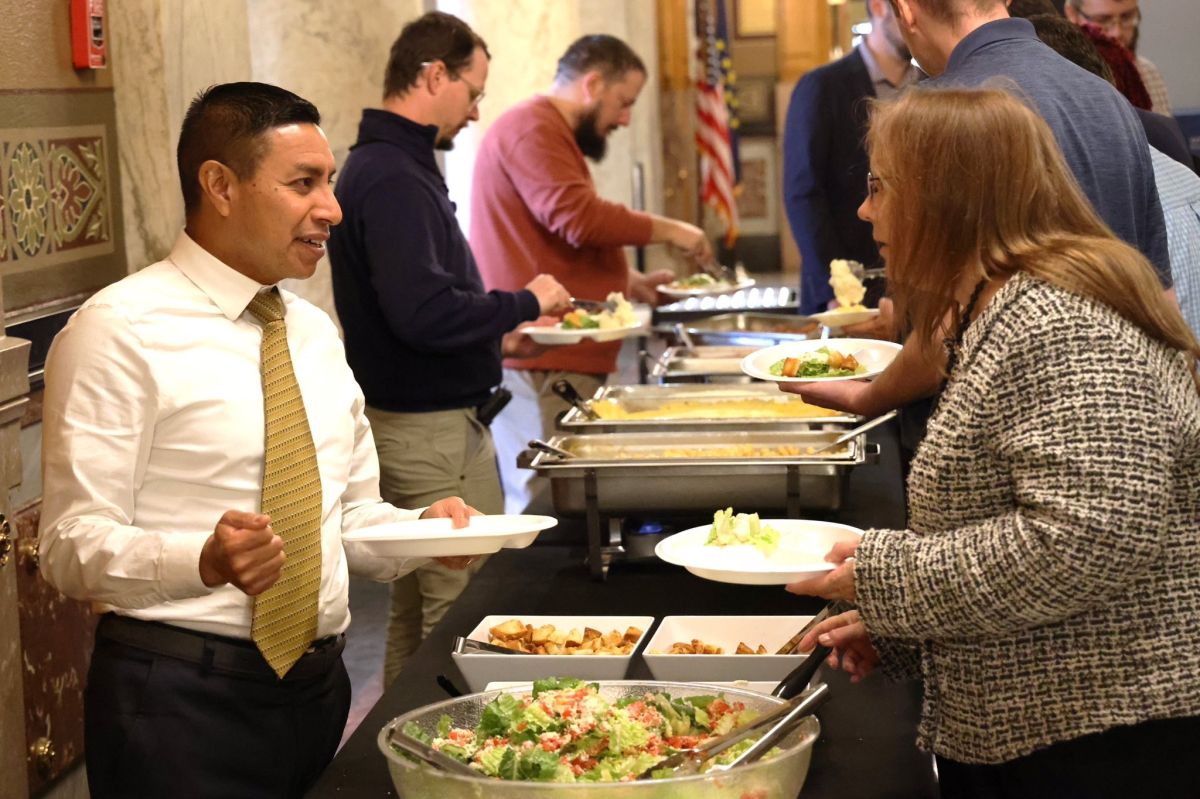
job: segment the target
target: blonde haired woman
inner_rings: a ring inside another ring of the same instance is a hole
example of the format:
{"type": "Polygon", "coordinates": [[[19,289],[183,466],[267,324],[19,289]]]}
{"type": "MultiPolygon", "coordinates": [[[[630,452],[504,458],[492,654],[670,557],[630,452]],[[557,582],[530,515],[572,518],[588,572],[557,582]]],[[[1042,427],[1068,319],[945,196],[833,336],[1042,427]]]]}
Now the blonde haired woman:
{"type": "Polygon", "coordinates": [[[1194,751],[1200,736],[1200,401],[1195,364],[1200,348],[1177,309],[1165,301],[1149,262],[1105,228],[1076,185],[1045,122],[1011,95],[1000,90],[915,91],[875,110],[869,135],[870,192],[859,213],[874,226],[897,306],[915,331],[909,343],[949,378],[909,477],[910,531],[870,530],[858,544],[831,551],[835,571],[788,587],[792,592],[853,601],[859,609],[827,621],[808,637],[836,647],[833,660],[859,680],[878,665],[893,676],[924,679],[925,699],[917,743],[936,754],[943,797],[1013,797],[1200,796],[1200,773],[1194,751]]]}

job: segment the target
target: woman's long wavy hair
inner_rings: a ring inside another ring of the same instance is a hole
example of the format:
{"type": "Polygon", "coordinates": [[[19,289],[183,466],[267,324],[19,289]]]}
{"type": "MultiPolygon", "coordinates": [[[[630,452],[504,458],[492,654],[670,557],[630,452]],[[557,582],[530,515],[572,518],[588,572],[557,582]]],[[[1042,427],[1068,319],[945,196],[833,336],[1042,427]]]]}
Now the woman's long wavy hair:
{"type": "Polygon", "coordinates": [[[941,346],[948,318],[956,330],[960,312],[955,293],[965,280],[1009,276],[1022,272],[1107,305],[1156,340],[1192,355],[1193,377],[1200,346],[1177,308],[1167,300],[1152,266],[1137,250],[1118,239],[1099,218],[1071,175],[1047,123],[1014,96],[999,88],[910,90],[900,100],[874,106],[867,140],[872,170],[884,186],[873,202],[873,215],[886,221],[888,233],[887,275],[899,318],[908,322],[913,332],[907,346],[915,346],[925,362],[940,365],[944,360],[941,346]]]}

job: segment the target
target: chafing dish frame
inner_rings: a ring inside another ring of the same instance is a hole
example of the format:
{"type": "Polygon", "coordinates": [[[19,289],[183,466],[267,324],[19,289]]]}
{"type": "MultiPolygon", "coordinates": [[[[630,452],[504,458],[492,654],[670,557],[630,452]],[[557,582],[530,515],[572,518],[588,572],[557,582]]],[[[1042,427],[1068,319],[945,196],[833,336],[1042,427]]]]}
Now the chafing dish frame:
{"type": "MultiPolygon", "coordinates": [[[[862,416],[834,413],[828,416],[760,418],[609,419],[588,420],[578,408],[571,408],[558,422],[559,429],[570,433],[677,432],[687,431],[710,432],[724,431],[767,432],[789,432],[801,430],[843,430],[862,421],[862,416]]],[[[677,401],[713,399],[719,401],[788,399],[772,384],[757,382],[749,384],[703,384],[689,383],[658,385],[603,385],[588,402],[589,408],[596,403],[610,400],[652,406],[677,401]]]]}
{"type": "Polygon", "coordinates": [[[709,349],[729,349],[727,344],[719,347],[711,347],[699,346],[695,348],[698,355],[683,346],[670,346],[655,360],[648,376],[660,385],[684,383],[710,383],[727,385],[736,384],[748,384],[760,382],[741,371],[739,358],[707,358],[702,354],[709,349]],[[738,366],[727,371],[714,371],[710,368],[702,368],[706,361],[717,362],[737,361],[738,366]],[[690,364],[695,361],[701,368],[677,368],[678,364],[690,364]]]}
{"type": "Polygon", "coordinates": [[[756,312],[743,311],[736,313],[728,313],[686,323],[686,330],[696,344],[721,345],[739,345],[765,347],[781,343],[830,338],[830,330],[809,317],[756,312]],[[760,325],[765,328],[793,324],[798,329],[794,332],[755,328],[760,325]],[[799,328],[809,324],[815,326],[811,332],[802,332],[799,328]]]}
{"type": "MultiPolygon", "coordinates": [[[[850,441],[847,452],[832,455],[747,458],[686,458],[626,459],[575,457],[567,459],[528,449],[518,456],[518,465],[550,480],[555,513],[567,517],[586,517],[588,536],[588,566],[593,579],[604,580],[616,549],[604,546],[603,536],[608,518],[650,512],[692,512],[730,505],[762,512],[781,510],[790,518],[800,518],[801,509],[832,511],[840,509],[851,467],[879,461],[879,445],[867,442],[865,433],[850,441]],[[698,483],[697,478],[715,480],[716,486],[698,483]],[[703,501],[709,495],[720,497],[715,501],[703,501]]],[[[555,435],[549,442],[570,451],[572,442],[594,440],[607,447],[648,445],[695,447],[735,445],[776,446],[783,444],[778,433],[614,433],[594,435],[555,435]]],[[[820,445],[837,437],[839,430],[790,432],[789,443],[820,445]]]]}

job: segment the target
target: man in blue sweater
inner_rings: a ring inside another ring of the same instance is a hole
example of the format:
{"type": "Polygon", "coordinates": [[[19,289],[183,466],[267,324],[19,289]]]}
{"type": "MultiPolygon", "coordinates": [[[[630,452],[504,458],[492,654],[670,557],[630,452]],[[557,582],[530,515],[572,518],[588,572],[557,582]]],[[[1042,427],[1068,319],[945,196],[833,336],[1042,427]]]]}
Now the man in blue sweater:
{"type": "MultiPolygon", "coordinates": [[[[448,14],[432,12],[408,24],[393,45],[385,78],[383,109],[364,109],[358,137],[335,187],[345,218],[329,241],[335,304],[344,329],[348,361],[365,395],[380,460],[382,496],[419,508],[430,499],[456,493],[484,513],[503,513],[503,498],[488,424],[499,408],[492,391],[501,381],[501,357],[530,356],[541,352],[517,327],[568,305],[570,296],[551,275],[539,275],[520,291],[486,291],[435,158],[435,149],[450,149],[456,134],[477,117],[488,73],[487,45],[465,23],[448,14]]],[[[466,585],[471,571],[453,571],[434,562],[393,583],[385,675],[388,683],[466,585]]]]}
{"type": "MultiPolygon", "coordinates": [[[[1152,263],[1165,290],[1174,298],[1165,224],[1145,134],[1129,103],[1108,82],[1073,65],[1042,43],[1028,20],[1010,18],[1004,0],[891,0],[902,34],[917,62],[933,79],[922,84],[922,89],[991,85],[1007,88],[1027,102],[1048,124],[1084,193],[1115,234],[1141,251],[1152,263]]],[[[901,446],[910,456],[923,436],[929,407],[924,400],[938,393],[943,377],[935,370],[924,368],[906,350],[873,382],[847,381],[840,384],[790,384],[783,387],[812,402],[869,416],[907,405],[901,421],[901,446]]]]}

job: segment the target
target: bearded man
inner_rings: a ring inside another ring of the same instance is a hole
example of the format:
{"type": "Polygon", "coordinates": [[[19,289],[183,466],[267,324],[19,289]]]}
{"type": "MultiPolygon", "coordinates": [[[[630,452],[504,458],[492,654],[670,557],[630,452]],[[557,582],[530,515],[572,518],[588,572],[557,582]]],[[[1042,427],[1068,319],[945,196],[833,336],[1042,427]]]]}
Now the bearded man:
{"type": "MultiPolygon", "coordinates": [[[[633,210],[598,196],[585,159],[602,160],[611,132],[630,124],[633,106],[648,77],[645,65],[626,43],[609,35],[590,35],[576,40],[559,60],[551,90],[514,106],[497,119],[483,138],[475,164],[469,240],[488,289],[510,290],[524,285],[539,274],[552,274],[575,297],[601,300],[616,290],[635,300],[655,303],[657,286],[675,277],[668,269],[644,275],[630,268],[622,247],[666,242],[700,264],[712,259],[712,248],[703,231],[691,224],[633,210]]],[[[531,472],[516,468],[516,457],[530,439],[551,434],[556,415],[569,407],[549,390],[558,378],[567,377],[583,395],[590,396],[615,369],[620,344],[585,342],[530,358],[505,360],[504,381],[514,399],[492,424],[508,513],[549,510],[544,487],[530,485],[531,472]]]]}

